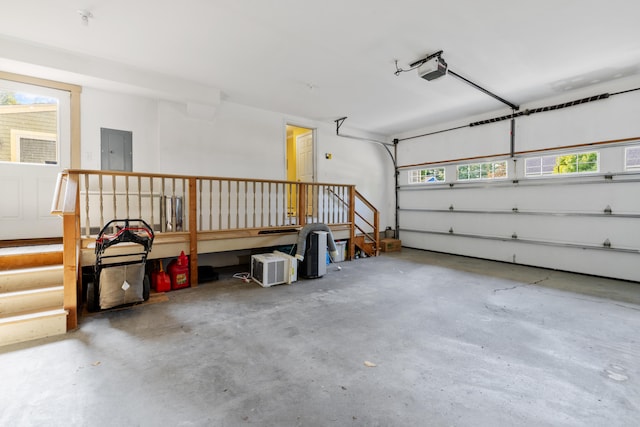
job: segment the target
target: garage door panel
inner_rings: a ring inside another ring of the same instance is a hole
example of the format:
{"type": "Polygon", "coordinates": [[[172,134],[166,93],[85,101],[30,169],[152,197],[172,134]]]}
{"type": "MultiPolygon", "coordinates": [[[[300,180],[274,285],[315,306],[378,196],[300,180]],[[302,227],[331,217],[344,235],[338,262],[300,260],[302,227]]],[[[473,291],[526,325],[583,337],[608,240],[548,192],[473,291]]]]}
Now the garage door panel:
{"type": "Polygon", "coordinates": [[[633,191],[637,191],[638,183],[625,183],[611,184],[594,183],[581,185],[569,184],[545,185],[542,193],[539,185],[515,186],[510,187],[501,185],[485,188],[480,187],[464,188],[444,188],[416,190],[404,190],[399,195],[399,206],[404,209],[437,209],[442,210],[449,209],[452,205],[455,210],[487,210],[510,211],[515,208],[521,211],[540,212],[567,212],[604,213],[605,209],[610,208],[613,213],[626,214],[640,212],[640,197],[632,197],[633,191]]]}
{"type": "Polygon", "coordinates": [[[524,265],[538,266],[565,271],[569,271],[592,275],[617,278],[625,280],[640,281],[640,269],[629,269],[629,265],[637,265],[639,254],[614,252],[603,249],[577,249],[569,247],[533,245],[516,241],[496,241],[470,238],[454,235],[440,235],[407,231],[402,230],[400,234],[403,246],[413,248],[480,258],[524,265]]]}
{"type": "Polygon", "coordinates": [[[423,187],[418,190],[401,189],[399,200],[399,223],[403,245],[484,258],[511,261],[515,255],[516,262],[631,280],[637,280],[639,274],[634,266],[640,264],[640,196],[640,183],[631,175],[617,175],[614,180],[594,182],[594,176],[581,179],[552,179],[528,180],[524,183],[503,182],[455,184],[451,187],[423,187]],[[425,232],[412,234],[410,230],[425,232]]]}
{"type": "Polygon", "coordinates": [[[496,215],[486,214],[470,214],[451,212],[432,213],[411,211],[407,212],[401,211],[400,217],[402,228],[429,231],[443,231],[447,232],[451,229],[457,234],[466,234],[497,237],[510,237],[514,235],[520,239],[590,245],[602,245],[607,239],[616,247],[632,248],[640,242],[640,228],[637,224],[638,220],[633,218],[618,219],[603,217],[587,217],[565,216],[509,214],[500,215],[499,220],[496,215]]]}

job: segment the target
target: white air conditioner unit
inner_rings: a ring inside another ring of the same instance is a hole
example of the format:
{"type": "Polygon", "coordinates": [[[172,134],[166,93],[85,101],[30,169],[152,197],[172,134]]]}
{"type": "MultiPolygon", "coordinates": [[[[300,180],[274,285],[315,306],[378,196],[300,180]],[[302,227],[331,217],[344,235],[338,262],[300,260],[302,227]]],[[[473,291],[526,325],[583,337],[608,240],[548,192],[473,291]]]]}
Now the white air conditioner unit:
{"type": "Polygon", "coordinates": [[[286,283],[290,283],[297,279],[297,260],[285,254],[280,254],[274,253],[272,254],[266,254],[252,255],[251,264],[251,276],[254,281],[264,287],[269,287],[275,285],[286,283]],[[292,280],[293,275],[292,264],[295,260],[295,279],[292,280]]]}
{"type": "Polygon", "coordinates": [[[273,254],[280,256],[288,260],[289,262],[288,266],[288,270],[285,274],[286,284],[290,284],[297,281],[298,277],[298,259],[291,255],[278,251],[274,251],[273,254]]]}

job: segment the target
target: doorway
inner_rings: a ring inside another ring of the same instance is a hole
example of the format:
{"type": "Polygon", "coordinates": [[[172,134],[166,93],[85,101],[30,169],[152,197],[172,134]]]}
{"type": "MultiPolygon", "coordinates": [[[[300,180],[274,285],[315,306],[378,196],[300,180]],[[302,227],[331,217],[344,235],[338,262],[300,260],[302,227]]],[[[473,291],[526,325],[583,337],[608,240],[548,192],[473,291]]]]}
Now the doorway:
{"type": "Polygon", "coordinates": [[[58,173],[71,166],[71,96],[69,91],[14,81],[0,80],[0,181],[2,185],[0,189],[0,239],[7,240],[57,237],[61,236],[61,222],[59,217],[51,215],[51,202],[55,187],[58,173]]]}
{"type": "MultiPolygon", "coordinates": [[[[316,179],[315,162],[315,130],[311,128],[302,127],[291,125],[286,125],[286,178],[288,181],[305,182],[314,182],[316,179]]],[[[288,202],[289,210],[289,215],[293,216],[297,215],[297,198],[294,198],[288,202]]],[[[312,198],[307,198],[310,203],[312,198]]],[[[310,206],[306,208],[309,210],[310,206]]]]}

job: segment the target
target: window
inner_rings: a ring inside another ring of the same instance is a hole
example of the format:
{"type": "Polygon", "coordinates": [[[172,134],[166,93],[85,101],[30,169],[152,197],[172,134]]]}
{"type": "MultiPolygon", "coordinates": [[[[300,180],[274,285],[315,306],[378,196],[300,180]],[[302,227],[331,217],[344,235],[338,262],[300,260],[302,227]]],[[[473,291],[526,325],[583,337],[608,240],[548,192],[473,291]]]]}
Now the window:
{"type": "Polygon", "coordinates": [[[576,153],[554,156],[545,156],[525,159],[525,176],[564,175],[578,173],[593,173],[599,171],[599,152],[584,152],[582,153],[576,153]]]}
{"type": "Polygon", "coordinates": [[[411,170],[409,173],[409,184],[426,183],[441,183],[445,181],[445,168],[444,167],[440,168],[426,169],[421,169],[411,170]]]}
{"type": "Polygon", "coordinates": [[[460,181],[481,180],[502,179],[507,178],[507,161],[477,163],[460,165],[457,168],[457,179],[460,181]]]}
{"type": "Polygon", "coordinates": [[[59,160],[58,129],[58,99],[47,96],[7,90],[0,88],[0,161],[16,163],[47,164],[57,164],[59,160]]]}
{"type": "Polygon", "coordinates": [[[627,147],[625,150],[625,170],[629,171],[636,170],[640,170],[640,146],[633,147],[627,147]]]}

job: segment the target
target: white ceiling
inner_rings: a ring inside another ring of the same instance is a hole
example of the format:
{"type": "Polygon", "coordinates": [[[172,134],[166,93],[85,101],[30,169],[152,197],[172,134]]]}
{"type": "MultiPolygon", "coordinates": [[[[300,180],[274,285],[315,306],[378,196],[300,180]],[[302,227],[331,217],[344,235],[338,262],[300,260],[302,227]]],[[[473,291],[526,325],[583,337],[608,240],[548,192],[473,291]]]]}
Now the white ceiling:
{"type": "Polygon", "coordinates": [[[0,0],[0,35],[125,64],[152,73],[159,73],[218,89],[225,100],[326,122],[348,115],[347,126],[388,136],[449,120],[508,107],[450,76],[426,83],[414,72],[394,76],[396,59],[401,68],[439,49],[451,69],[517,105],[588,85],[640,73],[640,2],[632,0],[542,0],[530,1],[498,0],[320,0],[0,0]],[[93,15],[88,26],[82,25],[77,9],[88,9],[93,15]]]}

